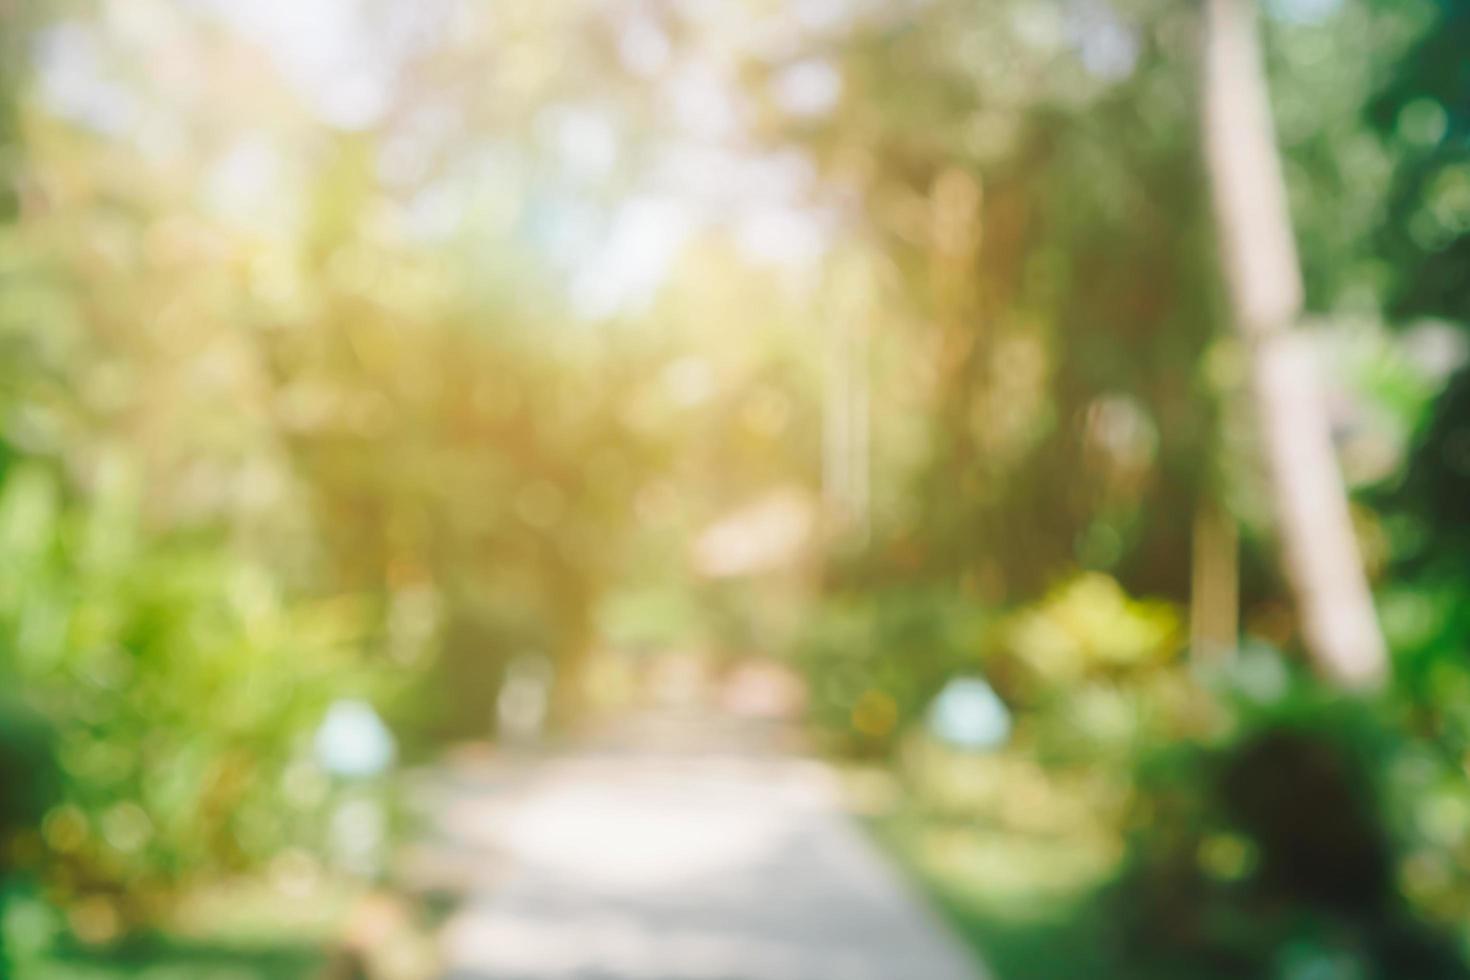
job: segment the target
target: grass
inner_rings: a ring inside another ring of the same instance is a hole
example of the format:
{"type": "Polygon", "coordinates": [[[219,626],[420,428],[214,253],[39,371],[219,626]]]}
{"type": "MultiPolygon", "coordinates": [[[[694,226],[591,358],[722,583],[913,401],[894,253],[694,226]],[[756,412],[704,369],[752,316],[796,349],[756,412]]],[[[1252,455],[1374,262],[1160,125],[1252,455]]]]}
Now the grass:
{"type": "Polygon", "coordinates": [[[300,943],[236,944],[188,940],[162,935],[97,950],[65,944],[16,964],[15,980],[218,980],[302,980],[319,975],[326,959],[319,946],[300,943]]]}
{"type": "Polygon", "coordinates": [[[1092,980],[1144,980],[1134,963],[1125,962],[1108,915],[1103,889],[1118,875],[1124,847],[1111,823],[1099,816],[1099,788],[1084,781],[1058,779],[1021,757],[966,758],[942,753],[909,753],[902,766],[907,775],[902,781],[879,769],[847,769],[848,796],[880,844],[912,878],[996,980],[1053,980],[1076,977],[1092,980]]]}
{"type": "Polygon", "coordinates": [[[869,824],[878,840],[905,868],[951,924],[957,934],[999,980],[1054,980],[1069,977],[1109,980],[1127,975],[1112,965],[1117,959],[1094,895],[1115,866],[1111,855],[1099,849],[1098,841],[1081,838],[1031,838],[1010,830],[956,825],[951,821],[932,821],[910,810],[878,818],[869,824]]]}
{"type": "Polygon", "coordinates": [[[0,975],[10,980],[296,980],[319,977],[352,895],[349,890],[327,883],[307,894],[285,894],[261,882],[240,882],[191,896],[175,918],[155,932],[92,945],[78,942],[63,924],[63,915],[33,894],[17,891],[9,895],[4,922],[6,944],[12,958],[8,967],[0,961],[0,975]]]}

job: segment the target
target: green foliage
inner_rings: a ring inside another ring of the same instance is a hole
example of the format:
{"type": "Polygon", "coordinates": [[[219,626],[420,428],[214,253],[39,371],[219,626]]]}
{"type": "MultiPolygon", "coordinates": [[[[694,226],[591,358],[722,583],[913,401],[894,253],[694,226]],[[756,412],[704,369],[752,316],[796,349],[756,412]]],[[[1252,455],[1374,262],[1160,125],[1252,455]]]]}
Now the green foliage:
{"type": "Polygon", "coordinates": [[[1080,679],[1085,675],[1113,672],[1160,662],[1177,649],[1180,626],[1176,610],[1166,603],[1142,601],[1129,597],[1115,581],[1102,574],[1085,574],[1055,589],[1032,608],[1016,613],[1007,624],[1005,646],[1041,685],[1056,685],[1080,679]]]}
{"type": "Polygon", "coordinates": [[[62,776],[60,799],[40,824],[49,883],[67,895],[109,894],[125,903],[125,915],[145,915],[183,883],[262,864],[319,817],[326,792],[313,793],[309,738],[329,700],[365,683],[352,648],[362,631],[361,611],[340,603],[286,603],[267,570],[240,561],[210,541],[149,539],[140,534],[128,491],[117,488],[83,509],[63,502],[56,479],[42,466],[13,467],[0,489],[0,633],[7,637],[0,662],[56,732],[56,754],[62,776]]]}
{"type": "Polygon", "coordinates": [[[1187,698],[1187,682],[1172,662],[1180,643],[1178,613],[1168,602],[1132,600],[1112,578],[1090,573],[1062,584],[1034,604],[1002,615],[956,594],[926,589],[879,592],[833,599],[823,605],[794,645],[794,662],[810,679],[813,721],[851,747],[868,750],[890,747],[925,710],[948,678],[976,672],[988,678],[1021,719],[1028,744],[1079,762],[1126,759],[1138,739],[1166,720],[1174,701],[1187,698]]]}
{"type": "Polygon", "coordinates": [[[1128,864],[1110,899],[1139,961],[1214,964],[1226,973],[1289,977],[1331,961],[1355,977],[1463,977],[1467,972],[1458,947],[1459,909],[1447,892],[1431,894],[1424,882],[1450,872],[1446,866],[1423,868],[1430,829],[1447,825],[1429,815],[1447,805],[1424,772],[1434,753],[1433,743],[1404,728],[1393,704],[1367,705],[1327,700],[1300,682],[1269,703],[1243,704],[1227,734],[1208,743],[1184,743],[1150,753],[1140,768],[1130,824],[1128,864]]]}
{"type": "Polygon", "coordinates": [[[1470,6],[1459,0],[1446,0],[1433,4],[1413,5],[1416,40],[1395,64],[1370,107],[1372,120],[1399,154],[1378,246],[1397,273],[1389,293],[1395,314],[1402,316],[1442,316],[1463,323],[1470,319],[1470,295],[1460,272],[1470,245],[1470,151],[1465,139],[1470,120],[1465,102],[1463,52],[1470,37],[1470,6]]]}
{"type": "Polygon", "coordinates": [[[907,726],[921,715],[946,679],[977,664],[988,615],[955,596],[932,590],[917,590],[831,600],[811,616],[793,651],[794,662],[809,678],[812,720],[841,744],[859,751],[882,751],[892,747],[907,726]]]}

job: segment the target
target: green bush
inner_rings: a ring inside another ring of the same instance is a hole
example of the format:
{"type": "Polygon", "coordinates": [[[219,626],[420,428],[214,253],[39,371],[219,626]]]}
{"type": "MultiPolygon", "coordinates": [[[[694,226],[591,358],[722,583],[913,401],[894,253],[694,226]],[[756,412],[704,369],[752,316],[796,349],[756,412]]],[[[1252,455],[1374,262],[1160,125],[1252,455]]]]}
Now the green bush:
{"type": "Polygon", "coordinates": [[[811,722],[846,748],[863,754],[890,750],[905,726],[921,714],[947,679],[978,664],[989,613],[957,596],[935,590],[891,591],[868,596],[830,599],[813,613],[796,644],[793,660],[809,681],[811,722]]]}
{"type": "Polygon", "coordinates": [[[1406,725],[1402,691],[1371,702],[1331,698],[1307,678],[1295,677],[1267,651],[1255,651],[1225,680],[1231,716],[1217,738],[1160,745],[1140,756],[1128,829],[1127,865],[1106,904],[1117,919],[1125,958],[1145,964],[1188,964],[1192,976],[1448,978],[1470,975],[1455,935],[1464,918],[1464,845],[1462,816],[1470,814],[1465,778],[1438,758],[1435,740],[1406,725]],[[1266,698],[1250,675],[1266,670],[1284,682],[1266,698]]]}
{"type": "Polygon", "coordinates": [[[329,782],[310,762],[310,735],[330,698],[362,688],[366,676],[353,648],[364,623],[361,609],[341,602],[287,603],[268,571],[236,557],[219,541],[149,537],[122,490],[85,502],[64,502],[58,481],[43,467],[26,465],[9,471],[0,490],[0,669],[14,677],[28,704],[54,731],[60,796],[34,829],[14,827],[12,850],[40,859],[51,896],[61,902],[87,901],[100,936],[145,921],[189,883],[261,865],[293,842],[311,840],[328,799],[329,782]]]}

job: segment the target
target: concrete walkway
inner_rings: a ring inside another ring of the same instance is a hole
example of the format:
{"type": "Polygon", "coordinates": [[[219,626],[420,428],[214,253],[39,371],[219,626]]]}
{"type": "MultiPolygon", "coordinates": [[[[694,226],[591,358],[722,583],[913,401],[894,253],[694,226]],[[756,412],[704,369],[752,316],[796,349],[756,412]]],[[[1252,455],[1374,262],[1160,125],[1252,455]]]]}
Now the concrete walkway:
{"type": "Polygon", "coordinates": [[[719,720],[645,719],[576,750],[517,763],[487,761],[456,767],[441,788],[442,840],[463,863],[471,898],[447,924],[444,952],[450,980],[974,980],[980,975],[963,950],[841,810],[833,775],[824,765],[783,750],[779,731],[719,720]]]}

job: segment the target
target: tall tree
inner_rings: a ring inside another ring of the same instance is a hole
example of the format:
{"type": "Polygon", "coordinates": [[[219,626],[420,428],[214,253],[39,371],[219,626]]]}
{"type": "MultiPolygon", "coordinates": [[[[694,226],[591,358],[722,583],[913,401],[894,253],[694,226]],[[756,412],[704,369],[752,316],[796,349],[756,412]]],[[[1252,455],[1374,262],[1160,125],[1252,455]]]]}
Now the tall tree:
{"type": "Polygon", "coordinates": [[[1206,17],[1205,108],[1206,159],[1212,182],[1222,253],[1237,327],[1250,350],[1252,384],[1288,579],[1296,599],[1306,648],[1319,671],[1348,688],[1375,688],[1387,674],[1387,657],[1353,530],[1344,484],[1335,459],[1329,423],[1308,338],[1293,328],[1302,308],[1303,288],[1259,47],[1253,0],[1208,0],[1206,17]]]}

